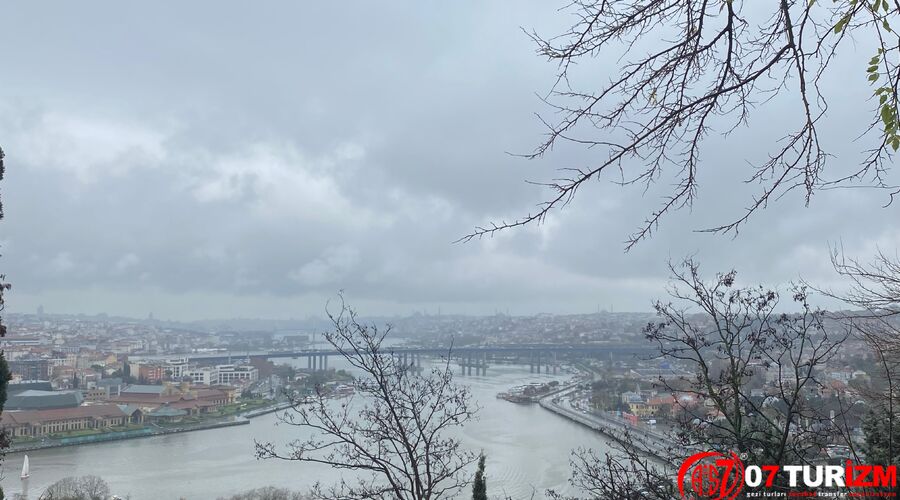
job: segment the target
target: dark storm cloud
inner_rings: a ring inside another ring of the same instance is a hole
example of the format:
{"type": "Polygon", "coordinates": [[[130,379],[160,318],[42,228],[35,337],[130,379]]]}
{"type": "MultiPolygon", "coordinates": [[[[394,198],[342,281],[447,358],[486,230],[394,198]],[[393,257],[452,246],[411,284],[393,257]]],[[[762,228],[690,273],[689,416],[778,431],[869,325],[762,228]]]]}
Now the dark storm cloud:
{"type": "MultiPolygon", "coordinates": [[[[750,279],[782,284],[801,275],[829,283],[828,244],[843,241],[848,250],[862,254],[899,243],[896,209],[879,210],[884,199],[859,191],[828,191],[814,198],[811,210],[790,196],[753,220],[736,240],[691,232],[736,217],[756,187],[740,185],[746,161],[754,161],[778,138],[776,125],[789,118],[789,109],[767,104],[751,129],[726,139],[710,138],[698,205],[666,219],[655,237],[624,255],[622,241],[659,203],[668,179],[646,194],[638,187],[622,189],[606,181],[587,186],[575,202],[540,225],[464,245],[450,243],[479,223],[522,216],[547,193],[525,181],[553,178],[554,168],[589,165],[597,153],[564,146],[542,160],[528,161],[506,154],[531,151],[543,131],[532,113],[544,110],[535,94],[552,85],[554,68],[536,57],[520,26],[555,32],[567,21],[546,2],[422,4],[361,3],[353,8],[272,1],[250,7],[222,2],[133,6],[112,2],[57,6],[52,13],[27,3],[10,12],[0,39],[4,83],[0,87],[0,138],[10,166],[4,189],[7,216],[2,234],[4,268],[15,286],[11,308],[142,314],[152,310],[159,316],[289,316],[321,311],[325,298],[342,288],[369,313],[393,313],[440,306],[450,312],[570,312],[606,307],[644,309],[663,292],[666,259],[696,252],[710,271],[737,266],[750,279]]],[[[834,127],[837,161],[842,168],[856,161],[843,127],[834,127]]],[[[840,123],[866,123],[867,113],[839,98],[830,111],[845,118],[840,123]]],[[[603,81],[617,63],[603,60],[583,71],[589,80],[603,81]]],[[[836,86],[837,92],[867,91],[862,77],[859,85],[836,86]]]]}

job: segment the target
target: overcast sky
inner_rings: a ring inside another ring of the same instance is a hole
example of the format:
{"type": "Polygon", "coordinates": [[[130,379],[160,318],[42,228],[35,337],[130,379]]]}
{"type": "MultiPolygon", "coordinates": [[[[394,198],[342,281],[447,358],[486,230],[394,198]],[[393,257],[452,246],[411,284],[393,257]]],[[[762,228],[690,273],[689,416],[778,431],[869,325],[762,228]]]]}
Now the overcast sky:
{"type": "MultiPolygon", "coordinates": [[[[649,310],[651,301],[664,294],[666,260],[694,253],[709,273],[735,266],[746,280],[782,285],[800,276],[824,284],[836,279],[827,259],[830,244],[842,243],[849,254],[866,255],[879,246],[893,253],[900,242],[897,206],[882,210],[887,197],[867,190],[829,191],[816,196],[809,209],[796,197],[785,198],[752,220],[736,239],[691,232],[739,215],[753,191],[735,184],[776,139],[773,126],[791,118],[789,107],[766,104],[748,130],[727,140],[714,138],[707,143],[698,205],[666,220],[655,237],[626,254],[622,243],[659,202],[664,190],[621,189],[607,181],[587,185],[574,203],[542,225],[467,244],[451,244],[477,224],[524,215],[548,193],[523,181],[552,179],[556,168],[589,165],[599,153],[565,146],[534,162],[506,154],[530,152],[544,132],[534,113],[547,111],[536,95],[552,86],[555,67],[537,56],[522,27],[554,35],[570,20],[556,11],[564,2],[357,2],[253,2],[101,2],[20,3],[5,7],[0,41],[0,142],[7,155],[7,179],[3,182],[2,269],[13,284],[8,310],[32,312],[41,303],[48,312],[96,312],[181,319],[224,317],[297,317],[321,313],[326,299],[341,289],[366,314],[405,314],[416,310],[451,313],[593,312],[598,309],[649,310]]],[[[853,164],[859,145],[851,142],[870,112],[855,96],[867,95],[863,55],[839,68],[825,138],[835,139],[832,163],[853,164]]],[[[584,65],[582,84],[605,81],[619,65],[609,56],[584,65]]]]}

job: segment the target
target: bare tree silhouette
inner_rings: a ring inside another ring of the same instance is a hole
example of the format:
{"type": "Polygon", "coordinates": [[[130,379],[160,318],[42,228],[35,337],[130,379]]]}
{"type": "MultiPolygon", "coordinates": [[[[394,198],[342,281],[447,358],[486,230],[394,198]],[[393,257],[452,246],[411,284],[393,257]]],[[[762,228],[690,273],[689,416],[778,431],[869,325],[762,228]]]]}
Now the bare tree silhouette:
{"type": "MultiPolygon", "coordinates": [[[[659,320],[646,325],[645,337],[660,348],[660,358],[689,367],[690,374],[672,380],[660,378],[657,386],[673,396],[677,416],[670,443],[654,443],[637,431],[626,431],[617,436],[616,450],[603,456],[584,448],[573,453],[573,484],[592,498],[615,499],[667,499],[679,497],[674,473],[689,451],[730,450],[740,455],[746,464],[773,465],[814,463],[829,444],[847,444],[848,432],[841,415],[848,410],[819,377],[821,369],[833,357],[849,333],[838,324],[831,322],[824,311],[809,306],[807,289],[800,285],[791,290],[790,301],[800,311],[796,313],[777,312],[782,296],[778,291],[762,287],[737,287],[735,271],[717,274],[710,282],[702,279],[698,264],[690,259],[676,266],[669,264],[672,274],[671,301],[657,301],[655,307],[659,320]],[[750,380],[769,371],[774,375],[769,392],[755,395],[750,380]]],[[[774,484],[775,489],[788,490],[787,484],[774,484]]],[[[564,496],[551,492],[559,500],[564,496]]]]}
{"type": "Polygon", "coordinates": [[[461,448],[458,438],[449,436],[448,431],[470,422],[477,410],[466,387],[454,384],[449,356],[428,373],[419,373],[393,355],[382,343],[390,330],[360,323],[356,313],[342,299],[338,313],[328,312],[334,330],[325,333],[325,339],[361,374],[354,382],[356,393],[351,400],[338,402],[328,399],[320,391],[313,403],[307,403],[294,397],[291,410],[281,415],[281,422],[314,431],[313,437],[288,443],[283,447],[275,443],[257,443],[257,456],[321,464],[353,472],[353,478],[344,478],[336,485],[315,485],[311,495],[321,499],[367,499],[428,500],[446,498],[462,491],[470,482],[469,466],[475,462],[477,455],[461,448]]]}
{"type": "Polygon", "coordinates": [[[698,193],[698,176],[706,138],[715,131],[727,135],[747,123],[757,107],[780,95],[788,98],[787,133],[769,152],[767,160],[751,165],[745,179],[760,186],[741,216],[705,230],[720,233],[735,233],[755,213],[776,198],[794,190],[802,191],[807,203],[817,190],[861,180],[890,192],[890,201],[898,191],[887,179],[892,154],[900,147],[897,122],[900,44],[892,26],[900,11],[900,2],[841,0],[822,2],[803,0],[752,1],[730,0],[574,0],[563,10],[574,16],[575,22],[566,32],[549,38],[532,32],[538,54],[559,65],[557,80],[545,98],[555,118],[542,120],[548,130],[546,139],[526,158],[540,157],[564,141],[597,151],[597,160],[588,166],[563,169],[560,178],[541,183],[553,192],[536,210],[511,222],[502,221],[480,226],[460,240],[466,241],[505,229],[543,221],[552,211],[568,204],[588,181],[605,176],[622,184],[644,184],[647,188],[667,172],[674,173],[674,184],[659,208],[652,212],[627,240],[626,250],[651,234],[665,215],[692,204],[698,193]],[[857,132],[872,141],[863,164],[830,180],[823,176],[828,155],[818,130],[829,106],[820,84],[843,46],[855,37],[866,37],[878,47],[874,53],[859,57],[861,79],[866,77],[873,86],[873,94],[860,97],[860,107],[872,99],[873,119],[868,127],[857,132]],[[571,70],[599,56],[623,63],[606,84],[595,88],[581,88],[571,70]]]}

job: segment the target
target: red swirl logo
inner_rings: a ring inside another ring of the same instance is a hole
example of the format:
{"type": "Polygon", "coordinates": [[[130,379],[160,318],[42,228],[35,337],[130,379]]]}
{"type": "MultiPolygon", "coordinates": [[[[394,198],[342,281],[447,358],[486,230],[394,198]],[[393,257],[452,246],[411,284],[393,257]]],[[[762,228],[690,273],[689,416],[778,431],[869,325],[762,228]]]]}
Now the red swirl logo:
{"type": "Polygon", "coordinates": [[[744,468],[743,462],[734,452],[730,452],[730,456],[717,452],[701,452],[688,457],[681,465],[678,475],[679,492],[683,498],[688,498],[684,486],[689,483],[695,497],[709,498],[713,500],[734,500],[743,488],[744,468]]]}

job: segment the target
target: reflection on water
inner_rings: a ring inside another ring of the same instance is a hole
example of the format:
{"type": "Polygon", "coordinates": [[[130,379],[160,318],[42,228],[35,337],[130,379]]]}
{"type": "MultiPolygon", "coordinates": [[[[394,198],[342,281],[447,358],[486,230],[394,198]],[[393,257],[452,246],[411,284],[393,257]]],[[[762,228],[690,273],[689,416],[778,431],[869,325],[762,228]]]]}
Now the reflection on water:
{"type": "MultiPolygon", "coordinates": [[[[45,487],[62,477],[93,474],[105,478],[115,494],[135,500],[179,499],[212,499],[250,489],[270,485],[303,491],[319,480],[326,483],[339,477],[339,473],[320,465],[268,460],[258,462],[254,457],[254,440],[284,442],[301,436],[297,428],[277,424],[275,415],[267,415],[252,420],[250,425],[75,447],[29,452],[31,475],[28,487],[31,498],[36,498],[45,487]]],[[[494,365],[485,376],[458,377],[458,381],[471,385],[474,398],[480,406],[479,418],[460,432],[465,447],[486,452],[489,494],[528,499],[536,491],[535,498],[543,498],[546,488],[567,489],[569,453],[572,449],[583,446],[605,449],[603,438],[589,430],[561,418],[535,405],[523,406],[496,399],[495,394],[512,386],[532,381],[562,379],[565,375],[534,375],[525,367],[494,365]]],[[[22,466],[23,454],[12,454],[4,461],[2,487],[9,498],[21,491],[22,485],[17,472],[22,466]]]]}

